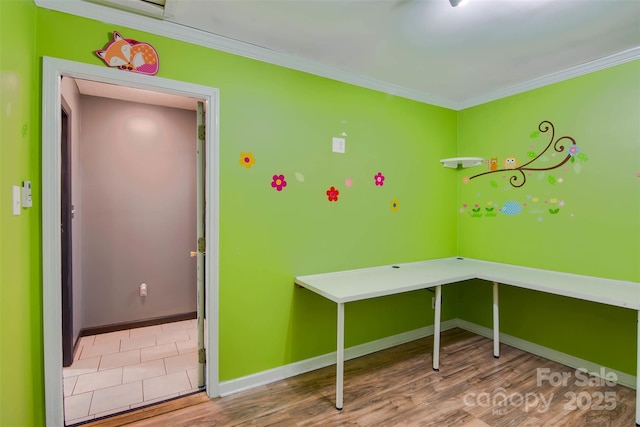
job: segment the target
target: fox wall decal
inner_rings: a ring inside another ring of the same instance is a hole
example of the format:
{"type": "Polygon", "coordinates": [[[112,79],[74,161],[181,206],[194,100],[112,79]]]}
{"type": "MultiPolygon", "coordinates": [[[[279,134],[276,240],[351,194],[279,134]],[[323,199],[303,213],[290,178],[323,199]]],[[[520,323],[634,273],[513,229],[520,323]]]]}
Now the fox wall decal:
{"type": "Polygon", "coordinates": [[[124,38],[118,31],[113,31],[113,40],[102,49],[93,52],[104,61],[109,67],[117,67],[123,70],[152,75],[157,74],[159,67],[159,58],[157,52],[151,45],[124,38]]]}

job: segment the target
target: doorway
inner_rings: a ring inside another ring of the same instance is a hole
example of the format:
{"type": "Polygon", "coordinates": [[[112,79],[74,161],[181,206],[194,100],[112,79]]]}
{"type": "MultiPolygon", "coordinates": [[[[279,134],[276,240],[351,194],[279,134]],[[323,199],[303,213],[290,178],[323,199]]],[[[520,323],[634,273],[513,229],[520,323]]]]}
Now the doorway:
{"type": "MultiPolygon", "coordinates": [[[[65,185],[64,137],[62,141],[62,212],[70,208],[68,188],[74,187],[74,228],[73,257],[80,266],[74,287],[81,298],[74,300],[75,307],[63,304],[63,335],[66,316],[72,309],[77,312],[72,330],[76,333],[72,342],[77,342],[74,361],[63,369],[65,421],[69,425],[95,419],[195,392],[204,386],[198,355],[202,325],[197,325],[197,258],[189,254],[196,249],[202,215],[196,215],[199,175],[197,148],[198,102],[193,98],[167,97],[157,93],[64,77],[62,81],[62,98],[74,113],[74,131],[72,138],[73,170],[72,185],[65,185]]],[[[65,239],[67,227],[62,227],[63,285],[65,281],[65,249],[71,242],[65,239]]]]}
{"type": "Polygon", "coordinates": [[[218,250],[217,239],[218,233],[217,170],[217,142],[218,90],[211,88],[154,77],[143,76],[111,69],[45,57],[43,61],[43,133],[42,137],[43,167],[42,194],[43,218],[43,308],[45,347],[45,383],[47,424],[63,425],[64,419],[62,388],[62,344],[60,338],[62,334],[62,318],[61,283],[62,267],[60,222],[61,218],[61,159],[60,140],[62,119],[59,114],[61,76],[76,78],[200,99],[206,104],[204,122],[207,126],[205,133],[206,157],[202,159],[205,166],[203,200],[208,208],[204,215],[205,225],[206,256],[203,260],[204,275],[203,280],[204,308],[207,314],[203,321],[206,330],[207,352],[198,356],[206,362],[205,376],[208,396],[213,397],[218,396],[217,327],[218,308],[217,301],[218,278],[217,269],[218,250]],[[52,111],[59,112],[53,116],[52,111]]]}

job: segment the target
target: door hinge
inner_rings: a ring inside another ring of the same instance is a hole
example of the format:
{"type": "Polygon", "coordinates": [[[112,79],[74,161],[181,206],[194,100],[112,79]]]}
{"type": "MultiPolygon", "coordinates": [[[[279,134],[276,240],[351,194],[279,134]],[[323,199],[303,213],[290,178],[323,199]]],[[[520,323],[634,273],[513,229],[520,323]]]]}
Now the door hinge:
{"type": "Polygon", "coordinates": [[[203,253],[204,255],[206,248],[206,241],[204,237],[200,237],[198,240],[198,252],[203,253]]]}
{"type": "Polygon", "coordinates": [[[203,348],[198,350],[198,355],[199,363],[202,364],[206,363],[206,349],[203,348]]]}
{"type": "Polygon", "coordinates": [[[198,128],[198,138],[203,141],[205,140],[205,125],[199,125],[198,128]]]}

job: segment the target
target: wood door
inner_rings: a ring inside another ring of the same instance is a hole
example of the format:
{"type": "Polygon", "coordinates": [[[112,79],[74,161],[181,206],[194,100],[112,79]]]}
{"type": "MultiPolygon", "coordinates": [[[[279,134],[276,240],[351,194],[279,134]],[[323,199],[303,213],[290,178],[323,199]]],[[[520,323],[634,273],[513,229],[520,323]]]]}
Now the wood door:
{"type": "Polygon", "coordinates": [[[73,331],[73,307],[72,232],[72,219],[73,213],[71,188],[71,161],[70,120],[69,115],[63,107],[61,111],[61,226],[61,273],[62,311],[62,334],[63,368],[72,365],[74,344],[73,331]]]}

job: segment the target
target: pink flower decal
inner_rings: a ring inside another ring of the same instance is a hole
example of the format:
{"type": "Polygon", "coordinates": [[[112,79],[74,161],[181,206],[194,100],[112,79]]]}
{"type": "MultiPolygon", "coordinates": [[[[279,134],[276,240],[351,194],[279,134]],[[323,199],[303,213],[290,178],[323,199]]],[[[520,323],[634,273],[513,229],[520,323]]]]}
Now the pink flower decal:
{"type": "Polygon", "coordinates": [[[272,181],[271,186],[277,190],[278,191],[282,191],[283,188],[286,187],[287,183],[286,183],[284,175],[274,175],[272,179],[272,181]]]}
{"type": "Polygon", "coordinates": [[[383,176],[381,172],[378,172],[375,176],[374,174],[375,185],[378,186],[383,186],[385,177],[383,176]]]}
{"type": "Polygon", "coordinates": [[[326,193],[330,202],[333,201],[338,201],[338,199],[339,191],[335,188],[333,186],[328,190],[327,189],[326,193]]]}
{"type": "Polygon", "coordinates": [[[579,147],[577,145],[573,144],[567,148],[567,151],[568,155],[572,157],[578,154],[580,151],[579,147]]]}

